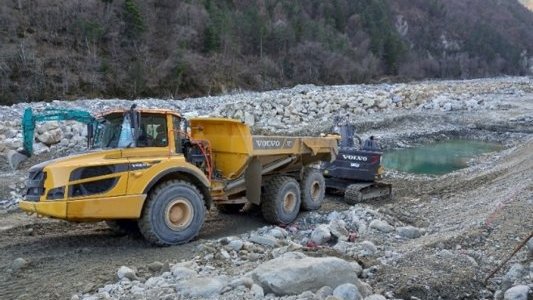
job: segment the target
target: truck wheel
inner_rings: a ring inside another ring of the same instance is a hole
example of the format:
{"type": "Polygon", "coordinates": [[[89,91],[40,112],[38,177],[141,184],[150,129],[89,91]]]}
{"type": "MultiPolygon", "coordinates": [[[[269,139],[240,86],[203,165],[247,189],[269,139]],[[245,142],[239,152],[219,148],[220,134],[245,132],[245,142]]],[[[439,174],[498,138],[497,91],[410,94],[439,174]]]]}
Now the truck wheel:
{"type": "Polygon", "coordinates": [[[352,205],[356,204],[361,203],[363,199],[363,195],[360,191],[360,187],[356,185],[349,185],[346,189],[344,194],[344,198],[346,203],[352,205]]]}
{"type": "Polygon", "coordinates": [[[319,170],[309,168],[305,170],[303,178],[300,184],[301,192],[301,201],[302,209],[307,210],[316,210],[320,208],[323,202],[325,194],[325,180],[323,176],[319,170]]]}
{"type": "Polygon", "coordinates": [[[141,234],[151,243],[161,246],[173,245],[186,243],[197,236],[203,224],[205,217],[205,208],[202,194],[198,190],[195,186],[190,183],[179,180],[171,180],[158,185],[149,195],[138,223],[141,234]]]}
{"type": "Polygon", "coordinates": [[[300,188],[298,183],[294,178],[286,176],[276,176],[269,180],[264,187],[265,191],[261,201],[261,210],[264,218],[269,222],[275,224],[289,224],[297,217],[301,203],[300,192],[300,188]]]}
{"type": "Polygon", "coordinates": [[[220,213],[227,214],[234,214],[239,213],[242,208],[243,208],[245,204],[216,204],[215,206],[220,213]]]}
{"type": "Polygon", "coordinates": [[[133,233],[137,233],[139,232],[139,228],[137,222],[134,220],[106,220],[105,222],[107,225],[115,234],[120,235],[125,235],[133,233]]]}

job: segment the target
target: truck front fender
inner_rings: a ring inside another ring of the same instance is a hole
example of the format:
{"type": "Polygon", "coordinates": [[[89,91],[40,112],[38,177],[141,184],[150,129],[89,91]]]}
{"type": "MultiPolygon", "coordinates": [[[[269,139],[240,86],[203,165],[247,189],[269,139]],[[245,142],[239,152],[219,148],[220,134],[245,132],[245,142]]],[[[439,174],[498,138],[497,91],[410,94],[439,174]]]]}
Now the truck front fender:
{"type": "Polygon", "coordinates": [[[143,192],[144,194],[148,194],[152,188],[153,188],[159,183],[167,180],[174,179],[183,179],[188,181],[194,184],[200,191],[203,194],[206,206],[209,209],[212,203],[212,200],[210,194],[210,182],[208,178],[202,172],[194,170],[189,168],[179,167],[173,167],[165,170],[161,172],[151,180],[145,188],[143,192]]]}

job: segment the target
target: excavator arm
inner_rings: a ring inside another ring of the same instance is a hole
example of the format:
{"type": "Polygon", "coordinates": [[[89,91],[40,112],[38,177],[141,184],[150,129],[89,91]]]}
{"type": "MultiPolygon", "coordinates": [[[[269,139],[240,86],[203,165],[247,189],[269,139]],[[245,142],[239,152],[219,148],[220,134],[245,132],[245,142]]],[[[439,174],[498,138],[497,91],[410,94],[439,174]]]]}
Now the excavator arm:
{"type": "Polygon", "coordinates": [[[68,109],[63,109],[49,108],[38,114],[34,114],[31,108],[26,108],[24,112],[22,122],[24,155],[32,156],[34,137],[35,125],[37,122],[54,121],[59,121],[72,120],[89,125],[93,125],[97,121],[89,112],[80,110],[68,109]]]}

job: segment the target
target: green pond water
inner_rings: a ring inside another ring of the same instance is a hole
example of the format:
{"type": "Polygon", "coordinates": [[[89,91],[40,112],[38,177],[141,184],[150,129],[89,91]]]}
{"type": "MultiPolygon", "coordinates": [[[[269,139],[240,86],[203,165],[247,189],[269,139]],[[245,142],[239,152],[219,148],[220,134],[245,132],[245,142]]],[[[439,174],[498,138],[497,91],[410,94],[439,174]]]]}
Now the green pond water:
{"type": "Polygon", "coordinates": [[[468,160],[478,155],[489,152],[502,150],[502,146],[500,144],[469,140],[449,140],[423,145],[418,147],[386,151],[383,156],[383,164],[386,169],[393,169],[405,172],[421,174],[426,174],[441,175],[463,168],[467,167],[468,160]]]}

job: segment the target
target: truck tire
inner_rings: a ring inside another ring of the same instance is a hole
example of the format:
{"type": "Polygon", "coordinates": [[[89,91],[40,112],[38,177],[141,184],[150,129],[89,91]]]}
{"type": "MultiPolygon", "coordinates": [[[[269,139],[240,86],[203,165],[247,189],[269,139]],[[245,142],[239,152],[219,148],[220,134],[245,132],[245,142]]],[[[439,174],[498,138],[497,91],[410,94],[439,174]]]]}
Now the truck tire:
{"type": "Polygon", "coordinates": [[[106,220],[105,222],[110,229],[114,233],[118,235],[125,235],[139,232],[139,228],[136,220],[106,220]]]}
{"type": "Polygon", "coordinates": [[[321,172],[318,170],[310,168],[307,168],[304,172],[303,178],[300,184],[301,194],[301,205],[303,210],[316,210],[320,208],[324,200],[325,192],[325,180],[321,172]]]}
{"type": "Polygon", "coordinates": [[[180,180],[169,180],[157,186],[149,195],[138,223],[141,234],[151,243],[160,246],[165,246],[181,244],[189,242],[197,236],[204,222],[205,216],[205,207],[203,197],[196,187],[188,182],[180,180]]]}
{"type": "Polygon", "coordinates": [[[349,185],[346,189],[344,194],[344,198],[346,203],[352,205],[356,204],[361,203],[363,199],[363,195],[360,191],[360,187],[357,185],[349,185]]]}
{"type": "Polygon", "coordinates": [[[242,208],[243,208],[245,204],[215,204],[216,207],[219,212],[225,214],[235,214],[239,213],[242,208]]]}
{"type": "Polygon", "coordinates": [[[266,183],[264,187],[265,190],[262,197],[261,204],[261,209],[264,219],[271,223],[285,225],[291,223],[298,215],[301,203],[300,191],[300,187],[298,183],[294,178],[286,176],[275,176],[266,183]]]}

